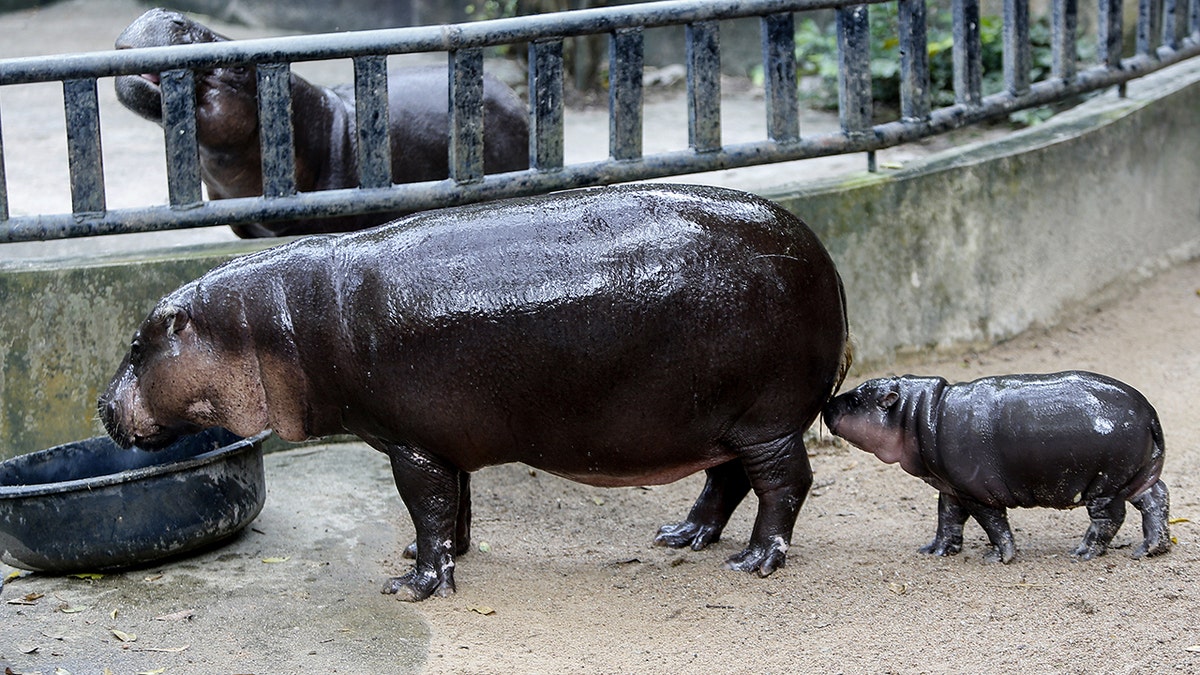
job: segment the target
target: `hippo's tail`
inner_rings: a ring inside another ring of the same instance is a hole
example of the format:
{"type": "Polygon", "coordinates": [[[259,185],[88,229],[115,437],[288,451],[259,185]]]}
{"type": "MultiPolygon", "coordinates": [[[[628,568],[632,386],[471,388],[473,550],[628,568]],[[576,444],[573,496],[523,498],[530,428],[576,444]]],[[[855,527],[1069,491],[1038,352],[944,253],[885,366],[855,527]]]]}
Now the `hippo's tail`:
{"type": "Polygon", "coordinates": [[[854,338],[849,329],[848,317],[846,311],[846,300],[844,286],[838,274],[838,287],[843,313],[843,321],[846,328],[844,338],[844,349],[839,366],[837,380],[830,394],[830,398],[837,394],[847,375],[854,361],[854,338]]]}

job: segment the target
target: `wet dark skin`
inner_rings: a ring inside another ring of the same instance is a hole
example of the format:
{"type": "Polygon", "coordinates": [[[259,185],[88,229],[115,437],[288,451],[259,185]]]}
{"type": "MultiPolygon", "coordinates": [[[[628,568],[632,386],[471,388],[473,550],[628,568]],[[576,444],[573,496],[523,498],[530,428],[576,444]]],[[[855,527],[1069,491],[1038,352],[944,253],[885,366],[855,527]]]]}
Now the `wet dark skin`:
{"type": "Polygon", "coordinates": [[[969,383],[949,384],[943,378],[909,376],[871,380],[829,402],[822,415],[831,432],[922,479],[939,490],[937,534],[932,542],[920,551],[936,555],[953,555],[961,552],[965,520],[972,516],[984,529],[992,545],[986,559],[1009,563],[1017,552],[1005,509],[1015,507],[1048,507],[1062,509],[1085,506],[1092,522],[1072,556],[1084,561],[1104,554],[1124,520],[1126,500],[1142,513],[1143,542],[1132,552],[1135,559],[1167,552],[1171,545],[1168,525],[1169,493],[1160,477],[1164,456],[1163,434],[1156,411],[1136,389],[1111,378],[1080,370],[1059,373],[1012,375],[984,378],[969,383]]]}
{"type": "MultiPolygon", "coordinates": [[[[210,199],[259,196],[263,193],[257,98],[257,78],[254,66],[237,65],[196,72],[196,113],[201,175],[210,199]]],[[[406,183],[448,178],[448,69],[441,67],[393,68],[388,81],[392,182],[406,183]]],[[[318,87],[293,74],[291,84],[297,189],[302,192],[358,186],[354,90],[352,86],[318,87]]],[[[484,170],[489,174],[527,169],[528,165],[528,114],[524,104],[510,88],[488,74],[484,80],[484,170]]],[[[134,21],[115,41],[118,49],[226,41],[224,37],[178,12],[153,8],[134,21]]],[[[233,227],[241,238],[353,231],[387,222],[402,214],[393,212],[316,219],[281,221],[233,227]]],[[[116,77],[117,97],[127,108],[152,122],[162,124],[162,99],[158,73],[116,77]]]]}
{"type": "Polygon", "coordinates": [[[416,526],[415,565],[383,589],[409,601],[454,592],[454,561],[470,544],[470,471],[516,461],[594,486],[665,484],[704,469],[709,479],[686,520],[660,529],[657,544],[698,549],[718,540],[730,514],[751,489],[758,496],[758,513],[747,548],[730,558],[726,566],[766,576],[784,564],[796,517],[813,479],[802,437],[844,374],[847,329],[841,281],[826,251],[806,225],[773,203],[744,193],[705,187],[664,185],[603,188],[424,213],[381,228],[339,236],[316,236],[232,261],[164,298],[135,334],[134,347],[98,404],[109,433],[121,444],[161,445],[183,431],[219,424],[244,435],[268,427],[289,441],[349,431],[390,457],[396,483],[416,526]]]}

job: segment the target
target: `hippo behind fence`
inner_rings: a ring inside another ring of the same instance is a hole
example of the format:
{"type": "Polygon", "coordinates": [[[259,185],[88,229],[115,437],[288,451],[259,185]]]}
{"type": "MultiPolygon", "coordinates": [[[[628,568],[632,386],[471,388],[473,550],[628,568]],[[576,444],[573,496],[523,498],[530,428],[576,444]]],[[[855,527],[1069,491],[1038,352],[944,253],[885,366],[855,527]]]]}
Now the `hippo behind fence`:
{"type": "MultiPolygon", "coordinates": [[[[221,67],[196,73],[196,114],[201,173],[211,199],[259,196],[263,191],[256,72],[253,65],[221,67]]],[[[448,73],[445,67],[392,68],[388,84],[392,182],[405,183],[444,179],[449,175],[448,144],[449,134],[448,73]]],[[[291,74],[291,82],[297,189],[302,192],[358,187],[354,87],[324,88],[291,74]]],[[[512,89],[491,75],[484,75],[484,170],[490,174],[528,168],[529,138],[527,108],[512,89]]],[[[225,37],[177,12],[152,8],[133,22],[116,40],[117,49],[228,41],[225,37]]],[[[399,214],[376,213],[364,215],[281,221],[235,226],[233,231],[243,237],[263,237],[357,230],[387,222],[399,214]]],[[[148,120],[161,124],[163,113],[158,73],[116,77],[117,97],[126,107],[148,120]]]]}
{"type": "Polygon", "coordinates": [[[1092,523],[1073,555],[1084,560],[1103,554],[1124,520],[1126,499],[1142,512],[1143,541],[1132,554],[1135,558],[1167,552],[1171,544],[1168,528],[1168,489],[1160,477],[1164,459],[1163,435],[1157,413],[1143,395],[1125,383],[1094,373],[1073,371],[1044,375],[1013,375],[983,378],[969,383],[951,384],[939,377],[908,376],[870,380],[828,402],[822,417],[831,432],[922,479],[939,490],[937,535],[921,552],[950,556],[961,551],[964,522],[971,516],[984,528],[992,546],[987,559],[1011,562],[1016,551],[1005,508],[1038,506],[1062,509],[1086,505],[1092,523]]]}
{"type": "Polygon", "coordinates": [[[717,540],[734,509],[752,488],[758,497],[758,513],[748,547],[728,560],[727,567],[767,575],[784,564],[795,521],[813,479],[802,436],[842,378],[849,359],[842,283],[827,252],[807,226],[779,206],[755,196],[714,188],[660,185],[593,189],[429,212],[359,233],[311,237],[229,262],[162,299],[135,334],[128,354],[98,405],[109,434],[124,445],[161,446],[181,434],[218,424],[246,436],[269,426],[288,441],[350,431],[390,457],[398,489],[416,528],[415,567],[385,588],[411,600],[454,591],[454,558],[470,548],[470,472],[488,465],[518,461],[593,486],[664,484],[705,469],[708,481],[686,520],[660,529],[656,543],[699,549],[717,540]]]}

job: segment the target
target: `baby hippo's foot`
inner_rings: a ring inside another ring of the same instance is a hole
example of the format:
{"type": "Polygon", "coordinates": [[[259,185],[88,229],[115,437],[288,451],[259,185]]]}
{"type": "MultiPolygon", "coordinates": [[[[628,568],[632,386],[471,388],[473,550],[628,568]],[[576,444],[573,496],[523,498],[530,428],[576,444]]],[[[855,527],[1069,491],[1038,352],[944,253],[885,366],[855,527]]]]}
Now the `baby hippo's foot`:
{"type": "Polygon", "coordinates": [[[1140,559],[1144,557],[1152,557],[1167,553],[1171,547],[1171,542],[1169,538],[1164,541],[1159,541],[1152,544],[1148,542],[1144,541],[1132,552],[1133,559],[1140,559]]]}
{"type": "Polygon", "coordinates": [[[395,594],[398,600],[412,602],[423,600],[432,595],[440,597],[446,597],[455,593],[455,587],[452,568],[444,570],[444,574],[439,575],[435,569],[415,565],[410,571],[400,576],[389,579],[380,591],[385,594],[395,594]]]}
{"type": "Polygon", "coordinates": [[[1105,555],[1107,551],[1107,544],[1100,542],[1085,540],[1070,553],[1075,560],[1085,561],[1105,555]]]}
{"type": "Polygon", "coordinates": [[[662,526],[654,540],[655,545],[677,548],[690,547],[698,551],[719,540],[722,529],[718,527],[696,523],[688,521],[677,523],[662,526]]]}
{"type": "Polygon", "coordinates": [[[760,577],[768,576],[786,563],[786,554],[789,547],[787,542],[781,537],[777,536],[767,546],[760,546],[753,543],[741,552],[728,558],[725,564],[726,569],[749,572],[757,572],[760,577]]]}
{"type": "Polygon", "coordinates": [[[962,546],[962,541],[961,537],[956,540],[947,538],[936,537],[931,543],[918,549],[920,553],[924,554],[940,556],[951,556],[956,555],[961,552],[962,546]]]}
{"type": "Polygon", "coordinates": [[[983,560],[988,563],[998,563],[1009,564],[1015,557],[1015,545],[1011,542],[1003,542],[999,544],[993,544],[988,547],[988,551],[983,556],[983,560]]]}

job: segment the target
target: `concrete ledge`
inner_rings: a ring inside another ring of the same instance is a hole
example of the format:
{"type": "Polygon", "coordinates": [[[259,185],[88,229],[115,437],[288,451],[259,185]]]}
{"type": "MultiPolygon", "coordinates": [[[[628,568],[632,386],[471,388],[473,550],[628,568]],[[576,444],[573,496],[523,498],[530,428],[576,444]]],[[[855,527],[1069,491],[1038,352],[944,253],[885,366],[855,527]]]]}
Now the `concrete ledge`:
{"type": "MultiPolygon", "coordinates": [[[[909,350],[958,347],[1002,340],[1036,324],[1051,324],[1068,311],[1099,302],[1106,291],[1172,263],[1200,255],[1200,58],[1130,84],[1128,99],[1103,96],[1045,124],[996,143],[962,148],[895,171],[759,190],[807,220],[830,249],[844,277],[860,361],[883,362],[909,350]]],[[[101,433],[92,406],[120,359],[134,329],[160,296],[225,260],[277,242],[233,242],[180,249],[33,263],[0,263],[0,459],[101,433]]]]}

